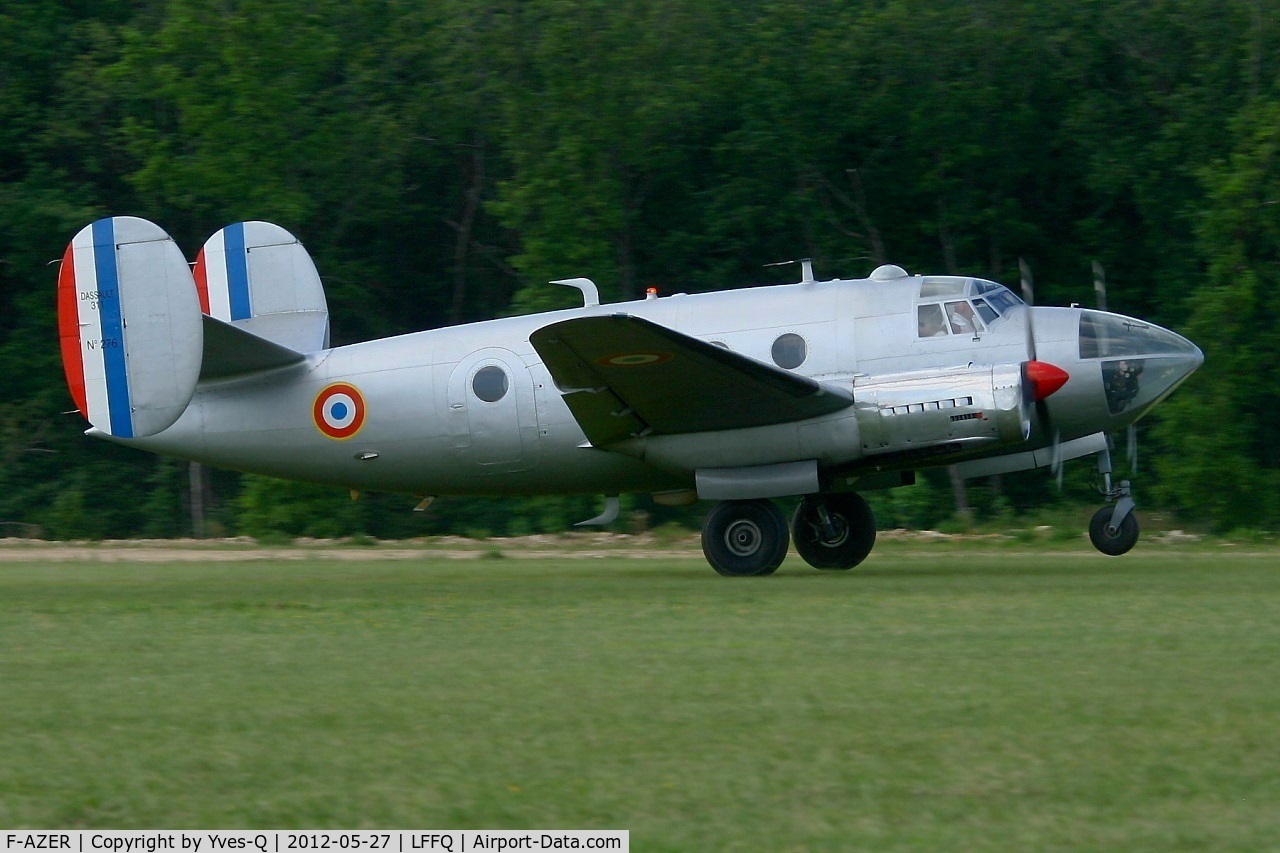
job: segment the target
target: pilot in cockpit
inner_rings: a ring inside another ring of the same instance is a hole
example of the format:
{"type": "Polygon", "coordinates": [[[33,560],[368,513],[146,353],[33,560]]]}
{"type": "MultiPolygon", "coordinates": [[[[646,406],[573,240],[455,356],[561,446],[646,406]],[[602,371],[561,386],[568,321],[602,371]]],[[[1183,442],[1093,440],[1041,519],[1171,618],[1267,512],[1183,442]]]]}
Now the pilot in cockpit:
{"type": "Polygon", "coordinates": [[[976,334],[980,329],[979,322],[976,318],[972,306],[966,301],[946,302],[947,314],[953,333],[958,335],[965,334],[976,334]]]}
{"type": "Polygon", "coordinates": [[[948,334],[945,320],[941,305],[935,304],[927,304],[918,306],[918,337],[926,337],[943,336],[948,334]]]}

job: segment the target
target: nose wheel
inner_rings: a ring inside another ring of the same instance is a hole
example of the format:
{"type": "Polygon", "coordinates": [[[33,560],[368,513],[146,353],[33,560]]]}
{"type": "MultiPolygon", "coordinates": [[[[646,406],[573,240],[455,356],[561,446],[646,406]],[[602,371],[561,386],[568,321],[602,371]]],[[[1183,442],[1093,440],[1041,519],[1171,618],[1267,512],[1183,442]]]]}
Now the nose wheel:
{"type": "Polygon", "coordinates": [[[1089,527],[1089,534],[1091,542],[1097,550],[1104,554],[1116,556],[1126,553],[1134,547],[1139,536],[1139,525],[1131,511],[1126,514],[1117,522],[1115,518],[1120,507],[1104,506],[1097,511],[1092,518],[1089,527]]]}
{"type": "Polygon", "coordinates": [[[1107,500],[1116,502],[1100,508],[1093,516],[1089,525],[1090,541],[1097,550],[1106,555],[1117,556],[1126,553],[1134,547],[1139,537],[1139,525],[1133,513],[1135,503],[1131,496],[1130,481],[1122,480],[1116,488],[1112,486],[1110,449],[1101,452],[1098,457],[1098,470],[1104,480],[1100,491],[1107,500]]]}

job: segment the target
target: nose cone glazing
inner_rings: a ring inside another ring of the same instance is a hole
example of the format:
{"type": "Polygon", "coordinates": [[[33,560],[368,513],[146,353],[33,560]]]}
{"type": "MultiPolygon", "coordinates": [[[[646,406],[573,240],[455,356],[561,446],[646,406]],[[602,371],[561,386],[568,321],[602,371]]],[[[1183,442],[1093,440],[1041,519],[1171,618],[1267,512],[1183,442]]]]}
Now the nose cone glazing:
{"type": "Polygon", "coordinates": [[[1079,342],[1081,360],[1100,360],[1103,386],[1109,414],[1131,421],[1163,399],[1203,363],[1203,352],[1189,340],[1162,327],[1120,315],[1087,310],[1081,312],[1079,342]]]}

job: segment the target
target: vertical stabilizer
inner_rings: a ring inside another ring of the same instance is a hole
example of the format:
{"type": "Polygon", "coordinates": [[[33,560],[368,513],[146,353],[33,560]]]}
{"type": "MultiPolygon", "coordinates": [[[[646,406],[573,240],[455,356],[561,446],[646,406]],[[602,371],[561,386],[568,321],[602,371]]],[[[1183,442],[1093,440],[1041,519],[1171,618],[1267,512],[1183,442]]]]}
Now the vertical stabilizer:
{"type": "Polygon", "coordinates": [[[93,426],[110,435],[122,438],[143,437],[163,431],[178,419],[190,401],[200,372],[203,334],[194,281],[183,254],[166,232],[151,222],[133,217],[110,217],[93,223],[76,234],[63,257],[58,283],[58,315],[63,363],[69,389],[79,410],[93,426]]]}
{"type": "Polygon", "coordinates": [[[314,352],[328,347],[329,327],[327,303],[316,267],[302,244],[285,229],[267,222],[249,221],[228,225],[211,236],[199,253],[193,270],[202,310],[214,318],[298,352],[314,352]]]}

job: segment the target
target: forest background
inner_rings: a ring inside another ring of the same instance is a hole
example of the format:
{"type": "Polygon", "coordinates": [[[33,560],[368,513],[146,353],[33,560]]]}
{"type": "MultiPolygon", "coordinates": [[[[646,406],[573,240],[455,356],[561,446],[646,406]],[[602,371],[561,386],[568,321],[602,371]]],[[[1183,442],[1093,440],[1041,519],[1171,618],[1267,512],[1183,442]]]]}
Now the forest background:
{"type": "MultiPolygon", "coordinates": [[[[8,0],[0,10],[0,534],[65,538],[188,535],[193,529],[188,465],[87,439],[61,378],[54,311],[55,261],[74,232],[101,215],[130,213],[160,222],[191,255],[220,226],[243,219],[270,219],[298,235],[315,258],[328,294],[335,344],[571,304],[576,293],[544,282],[589,275],[609,299],[795,280],[796,270],[765,265],[812,256],[820,278],[861,277],[884,261],[916,271],[978,275],[1016,285],[1019,256],[1033,267],[1040,304],[1093,303],[1092,261],[1106,267],[1110,308],[1180,330],[1204,348],[1207,365],[1142,425],[1138,499],[1199,527],[1274,529],[1280,522],[1280,340],[1273,295],[1280,284],[1280,13],[1266,0],[876,0],[432,0],[8,0]]],[[[204,471],[205,533],[405,536],[555,530],[597,511],[596,499],[443,500],[426,515],[408,512],[414,498],[384,495],[352,503],[345,492],[204,471]]],[[[1055,501],[1095,500],[1085,462],[1076,464],[1060,496],[1042,471],[971,484],[964,497],[978,513],[1015,514],[1055,501]]],[[[876,499],[882,525],[934,524],[955,512],[955,497],[943,473],[876,499]]],[[[633,498],[630,507],[654,520],[690,520],[633,498]]]]}

